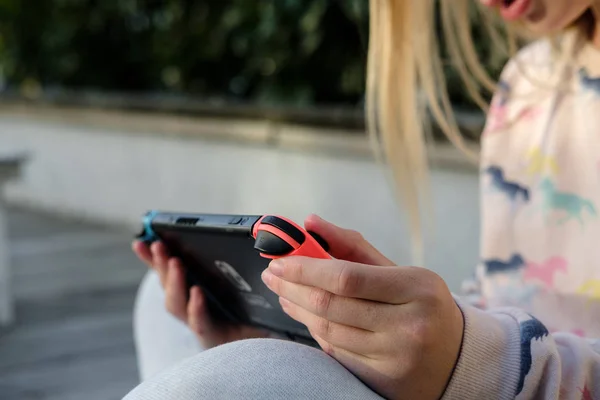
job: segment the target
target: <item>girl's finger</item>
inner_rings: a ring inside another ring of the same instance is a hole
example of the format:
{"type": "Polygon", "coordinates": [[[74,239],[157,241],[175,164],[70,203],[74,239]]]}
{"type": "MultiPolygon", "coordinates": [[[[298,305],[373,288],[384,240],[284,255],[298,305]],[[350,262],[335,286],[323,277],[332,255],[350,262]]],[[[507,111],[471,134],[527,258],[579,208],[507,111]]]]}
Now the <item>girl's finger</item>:
{"type": "Polygon", "coordinates": [[[316,215],[311,215],[305,221],[305,228],[318,234],[327,242],[330,247],[329,251],[332,256],[336,258],[348,261],[372,265],[392,266],[394,263],[382,254],[365,239],[359,232],[339,227],[323,219],[316,215]]]}
{"type": "Polygon", "coordinates": [[[152,261],[152,266],[157,272],[160,278],[162,286],[165,287],[166,283],[168,268],[168,258],[165,246],[160,242],[155,242],[151,245],[152,261]]]}
{"type": "Polygon", "coordinates": [[[315,315],[340,324],[374,332],[380,327],[385,325],[391,317],[395,306],[383,303],[374,302],[360,299],[339,296],[320,288],[310,287],[285,281],[270,274],[267,269],[263,274],[267,285],[270,289],[281,297],[299,306],[315,315]]]}
{"type": "Polygon", "coordinates": [[[382,353],[377,344],[376,334],[372,332],[340,324],[336,323],[315,315],[299,306],[285,299],[280,298],[280,303],[283,309],[290,317],[306,326],[310,332],[324,340],[336,348],[343,349],[367,357],[371,355],[382,353]]]}
{"type": "Polygon", "coordinates": [[[289,257],[272,261],[268,269],[272,274],[281,278],[286,281],[312,287],[316,287],[341,296],[392,304],[404,304],[413,300],[419,287],[426,287],[434,281],[432,273],[428,273],[422,269],[410,267],[383,267],[360,264],[341,260],[327,260],[302,257],[289,257]]]}
{"type": "Polygon", "coordinates": [[[165,300],[167,310],[178,318],[187,323],[188,318],[187,307],[188,307],[187,294],[187,290],[184,272],[179,260],[175,258],[171,258],[167,263],[165,283],[164,287],[166,299],[165,300]]]}
{"type": "Polygon", "coordinates": [[[187,307],[187,315],[188,325],[193,332],[200,336],[204,335],[208,329],[210,329],[211,320],[208,314],[204,295],[202,291],[198,286],[191,287],[189,301],[187,307]]]}
{"type": "Polygon", "coordinates": [[[132,249],[139,259],[145,263],[150,267],[152,267],[152,254],[148,245],[141,241],[137,240],[132,243],[132,249]]]}

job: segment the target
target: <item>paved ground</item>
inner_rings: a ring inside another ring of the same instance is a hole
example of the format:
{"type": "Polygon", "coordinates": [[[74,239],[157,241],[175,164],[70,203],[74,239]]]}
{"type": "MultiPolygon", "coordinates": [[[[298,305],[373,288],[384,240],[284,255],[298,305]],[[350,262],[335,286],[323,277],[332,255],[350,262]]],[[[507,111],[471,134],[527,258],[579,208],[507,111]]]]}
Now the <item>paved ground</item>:
{"type": "Polygon", "coordinates": [[[137,383],[137,373],[132,336],[132,308],[137,285],[145,272],[144,268],[132,255],[129,249],[130,233],[106,229],[72,221],[67,221],[35,213],[13,209],[9,213],[11,247],[14,259],[14,282],[17,301],[16,306],[17,324],[10,329],[0,332],[0,400],[42,399],[47,400],[95,399],[102,400],[119,399],[137,383]]]}
{"type": "MultiPolygon", "coordinates": [[[[80,400],[106,400],[119,399],[138,383],[132,335],[132,309],[137,288],[146,268],[135,259],[129,248],[132,233],[73,221],[69,221],[29,211],[11,209],[9,213],[9,228],[14,265],[14,283],[17,300],[16,325],[9,330],[0,331],[0,400],[80,400]]],[[[454,289],[465,273],[446,269],[442,271],[454,289]]]]}

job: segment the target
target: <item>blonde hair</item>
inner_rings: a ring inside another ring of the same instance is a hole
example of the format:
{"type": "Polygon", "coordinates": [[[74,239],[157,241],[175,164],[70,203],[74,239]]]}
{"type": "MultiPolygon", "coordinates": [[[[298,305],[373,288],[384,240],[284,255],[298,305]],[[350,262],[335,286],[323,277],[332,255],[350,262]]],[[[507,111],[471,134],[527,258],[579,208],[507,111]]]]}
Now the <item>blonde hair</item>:
{"type": "Polygon", "coordinates": [[[397,193],[406,211],[413,238],[414,256],[418,262],[423,262],[423,217],[430,208],[428,203],[430,199],[428,187],[429,171],[427,159],[427,137],[431,136],[433,122],[437,125],[451,143],[475,162],[479,156],[467,144],[460,132],[448,93],[441,48],[436,30],[440,16],[445,47],[452,65],[458,73],[468,94],[482,110],[487,111],[488,105],[484,94],[496,91],[496,83],[483,66],[472,38],[473,20],[478,19],[486,34],[486,38],[493,48],[492,61],[503,61],[515,54],[521,43],[531,40],[526,31],[517,26],[507,26],[496,14],[487,12],[469,0],[370,0],[370,31],[367,82],[367,102],[366,115],[369,135],[373,142],[377,158],[389,167],[397,193]]]}

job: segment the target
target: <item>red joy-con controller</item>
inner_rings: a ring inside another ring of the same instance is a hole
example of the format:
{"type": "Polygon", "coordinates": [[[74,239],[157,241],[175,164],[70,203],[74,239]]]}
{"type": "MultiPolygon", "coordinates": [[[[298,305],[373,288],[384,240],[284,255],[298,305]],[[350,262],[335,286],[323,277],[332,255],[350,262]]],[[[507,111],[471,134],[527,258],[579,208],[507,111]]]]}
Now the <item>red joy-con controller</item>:
{"type": "Polygon", "coordinates": [[[323,259],[328,259],[332,258],[327,251],[328,247],[327,243],[315,233],[307,231],[289,219],[282,217],[269,215],[265,215],[255,223],[252,232],[255,242],[255,248],[260,252],[261,256],[269,259],[273,259],[290,256],[302,256],[323,259]]]}

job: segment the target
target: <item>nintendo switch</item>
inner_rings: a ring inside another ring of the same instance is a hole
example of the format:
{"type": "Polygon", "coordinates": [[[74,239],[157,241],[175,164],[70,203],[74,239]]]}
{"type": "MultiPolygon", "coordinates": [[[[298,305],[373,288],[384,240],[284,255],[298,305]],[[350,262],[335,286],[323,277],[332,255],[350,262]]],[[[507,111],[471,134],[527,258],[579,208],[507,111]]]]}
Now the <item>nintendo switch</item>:
{"type": "Polygon", "coordinates": [[[137,237],[147,243],[162,241],[167,248],[170,256],[178,257],[184,265],[188,287],[199,285],[205,294],[210,315],[215,322],[241,324],[257,327],[314,347],[319,347],[304,325],[294,320],[283,312],[276,295],[262,283],[261,275],[272,259],[293,255],[317,258],[330,258],[327,243],[316,234],[308,232],[294,222],[286,218],[272,215],[237,215],[191,214],[151,211],[143,217],[143,228],[137,237]]]}

